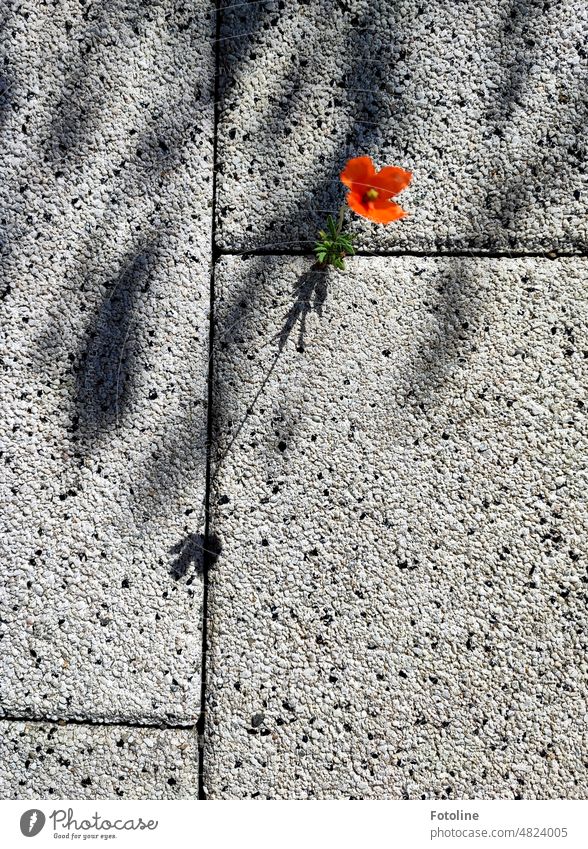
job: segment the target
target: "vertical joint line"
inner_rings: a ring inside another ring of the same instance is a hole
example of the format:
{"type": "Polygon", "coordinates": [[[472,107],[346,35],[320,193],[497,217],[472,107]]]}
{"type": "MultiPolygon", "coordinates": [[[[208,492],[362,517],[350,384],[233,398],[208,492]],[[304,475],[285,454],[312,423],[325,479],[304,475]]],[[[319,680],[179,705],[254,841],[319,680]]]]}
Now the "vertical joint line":
{"type": "Polygon", "coordinates": [[[212,188],[210,266],[209,319],[208,368],[207,385],[207,419],[204,530],[204,545],[202,569],[203,577],[201,673],[200,714],[197,726],[199,741],[198,798],[203,800],[207,798],[204,783],[204,739],[206,731],[206,721],[205,717],[208,634],[208,588],[211,559],[210,533],[211,463],[213,428],[214,326],[215,266],[218,256],[216,245],[216,183],[218,138],[220,79],[220,58],[221,4],[220,0],[214,0],[211,12],[215,16],[214,57],[213,131],[212,188]]]}

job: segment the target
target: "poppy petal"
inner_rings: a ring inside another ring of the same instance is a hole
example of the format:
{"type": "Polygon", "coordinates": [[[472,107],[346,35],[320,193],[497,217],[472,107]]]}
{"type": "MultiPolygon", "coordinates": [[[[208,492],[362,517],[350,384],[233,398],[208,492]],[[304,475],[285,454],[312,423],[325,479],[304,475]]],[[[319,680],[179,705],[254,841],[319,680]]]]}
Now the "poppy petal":
{"type": "Polygon", "coordinates": [[[373,208],[363,214],[375,223],[386,224],[404,218],[407,214],[400,206],[393,202],[385,201],[381,203],[376,202],[373,208]]]}
{"type": "Polygon", "coordinates": [[[405,217],[407,213],[397,204],[382,198],[372,203],[368,206],[363,201],[363,195],[355,191],[352,191],[347,194],[347,203],[352,210],[361,216],[376,223],[385,224],[405,217]]]}
{"type": "Polygon", "coordinates": [[[347,195],[347,202],[350,208],[361,216],[368,217],[369,213],[367,206],[363,203],[362,199],[362,195],[354,191],[350,191],[347,195]]]}
{"type": "Polygon", "coordinates": [[[354,182],[370,181],[375,174],[375,168],[370,156],[363,156],[350,159],[343,170],[340,175],[340,179],[346,186],[351,187],[354,182]]]}
{"type": "Polygon", "coordinates": [[[412,177],[412,173],[396,166],[386,166],[374,175],[372,179],[375,187],[387,193],[388,196],[396,195],[408,186],[412,177]]]}

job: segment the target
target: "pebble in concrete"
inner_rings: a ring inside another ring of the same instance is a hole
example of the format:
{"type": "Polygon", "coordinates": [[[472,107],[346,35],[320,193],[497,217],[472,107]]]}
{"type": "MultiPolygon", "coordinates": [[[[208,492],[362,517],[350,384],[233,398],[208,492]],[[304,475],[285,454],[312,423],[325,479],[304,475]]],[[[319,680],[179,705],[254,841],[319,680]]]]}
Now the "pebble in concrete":
{"type": "Polygon", "coordinates": [[[218,264],[215,351],[215,403],[218,414],[213,526],[223,550],[210,576],[205,784],[211,798],[585,798],[587,711],[586,567],[588,530],[585,505],[587,339],[586,260],[359,258],[349,261],[347,273],[312,274],[308,258],[225,258],[218,264]]]}
{"type": "Polygon", "coordinates": [[[244,4],[226,10],[222,19],[222,94],[219,131],[218,234],[220,246],[238,251],[264,246],[276,253],[291,249],[304,250],[329,212],[336,212],[345,193],[337,178],[347,157],[370,154],[378,166],[396,163],[414,172],[413,184],[401,197],[410,217],[394,227],[383,228],[355,219],[353,226],[364,249],[531,251],[585,252],[588,244],[586,163],[588,91],[585,60],[588,29],[588,9],[582,1],[505,0],[425,3],[420,0],[331,0],[313,5],[282,0],[276,3],[244,4]]]}
{"type": "Polygon", "coordinates": [[[213,132],[213,16],[206,2],[179,8],[173,2],[51,3],[25,1],[7,8],[2,30],[8,59],[4,67],[0,199],[3,352],[0,415],[4,446],[3,574],[0,655],[3,681],[0,712],[11,717],[95,719],[193,723],[199,712],[202,590],[201,567],[202,502],[204,498],[213,132]]]}
{"type": "Polygon", "coordinates": [[[47,723],[13,722],[0,722],[0,799],[193,799],[198,797],[198,753],[196,732],[186,729],[144,729],[121,726],[61,725],[47,723]]]}

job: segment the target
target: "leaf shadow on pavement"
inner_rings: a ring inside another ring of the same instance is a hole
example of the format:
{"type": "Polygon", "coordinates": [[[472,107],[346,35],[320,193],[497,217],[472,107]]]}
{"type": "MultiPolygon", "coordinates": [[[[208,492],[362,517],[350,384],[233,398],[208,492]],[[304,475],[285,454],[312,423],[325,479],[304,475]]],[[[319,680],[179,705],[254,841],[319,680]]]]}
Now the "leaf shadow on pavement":
{"type": "Polygon", "coordinates": [[[87,325],[85,337],[76,358],[76,390],[74,405],[73,421],[82,445],[90,446],[105,432],[120,425],[125,415],[132,396],[132,381],[136,369],[134,347],[130,342],[137,303],[140,293],[148,292],[150,268],[157,259],[156,245],[152,243],[141,247],[135,255],[131,254],[121,265],[119,273],[106,290],[91,322],[87,325]]]}
{"type": "MultiPolygon", "coordinates": [[[[90,203],[81,205],[83,227],[64,226],[57,234],[56,253],[66,256],[47,299],[49,321],[35,340],[35,360],[40,370],[68,388],[70,425],[63,429],[74,464],[110,462],[109,449],[139,434],[132,415],[137,387],[145,383],[146,373],[154,368],[147,355],[155,330],[149,326],[153,315],[171,316],[158,291],[148,294],[153,282],[162,283],[164,265],[177,242],[178,223],[186,219],[187,243],[192,244],[194,228],[208,223],[189,223],[197,217],[187,206],[190,195],[182,190],[177,204],[166,204],[169,186],[193,167],[193,149],[202,135],[210,140],[212,98],[210,68],[214,46],[202,34],[213,14],[204,1],[177,10],[172,2],[142,3],[138,0],[103,0],[82,11],[72,30],[64,27],[67,49],[59,55],[58,83],[49,93],[48,121],[40,133],[25,140],[35,164],[40,161],[49,181],[48,201],[67,210],[68,190],[86,177],[90,203]],[[133,85],[143,108],[128,134],[129,155],[121,158],[116,148],[108,149],[108,124],[120,103],[126,102],[133,85]],[[166,50],[151,61],[160,64],[165,72],[150,90],[153,69],[145,62],[140,73],[130,77],[116,50],[133,49],[141,42],[157,45],[162,38],[166,50]],[[194,49],[197,60],[183,75],[174,72],[186,66],[185,45],[194,49]],[[154,31],[154,20],[168,4],[165,27],[154,31]],[[103,201],[92,215],[92,193],[103,201]],[[117,41],[121,21],[124,37],[117,41]]],[[[205,477],[206,401],[201,371],[194,377],[194,392],[201,396],[187,399],[168,420],[147,460],[138,463],[129,451],[121,461],[125,505],[140,523],[175,504],[179,493],[205,477]],[[194,472],[193,456],[199,457],[199,468],[194,472]],[[184,460],[190,456],[190,474],[184,460]]],[[[208,280],[207,257],[181,243],[183,270],[188,276],[197,263],[203,266],[208,280]]],[[[176,572],[190,561],[183,548],[169,568],[176,572]]],[[[194,345],[208,341],[207,327],[193,327],[194,345]]],[[[202,176],[202,193],[212,184],[209,161],[202,176]]],[[[24,233],[38,223],[30,215],[21,228],[24,233]]],[[[0,93],[0,108],[9,102],[10,89],[0,93]]],[[[186,519],[187,537],[193,546],[192,531],[186,519]]],[[[13,251],[19,252],[19,238],[14,238],[13,251]]]]}
{"type": "MultiPolygon", "coordinates": [[[[477,287],[472,261],[467,257],[446,259],[447,274],[439,273],[438,302],[427,309],[435,313],[439,332],[420,347],[410,364],[409,380],[419,387],[419,398],[426,403],[434,401],[437,391],[449,373],[464,366],[472,351],[471,340],[484,317],[476,312],[472,305],[477,287]]],[[[542,2],[512,0],[502,12],[502,20],[499,58],[503,72],[503,87],[483,116],[485,134],[503,139],[517,110],[524,108],[524,96],[533,63],[540,59],[539,44],[534,28],[541,23],[542,2]]],[[[545,185],[542,154],[540,149],[535,157],[527,157],[525,171],[514,170],[487,184],[487,205],[491,210],[487,222],[488,237],[485,247],[490,253],[494,248],[491,230],[502,229],[512,248],[517,244],[514,232],[517,220],[527,209],[531,209],[550,187],[545,185]]],[[[551,122],[540,127],[547,149],[560,134],[562,105],[558,105],[551,122]]],[[[588,121],[588,97],[578,96],[572,104],[578,115],[578,129],[588,121]]],[[[585,234],[578,233],[570,248],[581,253],[585,248],[585,234]]],[[[578,74],[578,92],[588,91],[588,77],[585,71],[578,74]]],[[[585,172],[585,158],[579,157],[578,176],[585,172]]],[[[487,261],[490,265],[498,260],[491,257],[487,261]]],[[[508,258],[509,251],[499,252],[508,258]]],[[[563,151],[563,140],[559,145],[563,151]]]]}

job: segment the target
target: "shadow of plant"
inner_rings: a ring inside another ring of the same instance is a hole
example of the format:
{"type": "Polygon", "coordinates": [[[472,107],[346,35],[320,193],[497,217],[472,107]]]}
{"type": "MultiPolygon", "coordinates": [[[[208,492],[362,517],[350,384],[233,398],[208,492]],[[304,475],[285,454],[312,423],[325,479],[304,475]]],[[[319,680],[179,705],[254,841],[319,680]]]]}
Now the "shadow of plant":
{"type": "Polygon", "coordinates": [[[171,548],[169,553],[174,556],[170,570],[171,575],[176,581],[184,577],[192,566],[192,574],[186,583],[191,584],[194,579],[194,575],[202,573],[204,555],[208,560],[208,565],[214,565],[221,552],[221,546],[217,536],[213,534],[207,538],[201,533],[189,533],[186,537],[171,548]]]}
{"type": "MultiPolygon", "coordinates": [[[[293,289],[292,293],[294,300],[286,316],[280,331],[272,339],[277,342],[277,348],[270,367],[264,376],[254,396],[249,403],[245,415],[238,424],[221,456],[217,458],[214,478],[220,470],[220,466],[231,450],[269,381],[278,363],[280,357],[294,329],[298,326],[296,349],[300,354],[305,352],[306,323],[308,315],[314,311],[321,318],[328,293],[328,271],[313,266],[309,271],[302,274],[293,289]]],[[[248,299],[242,297],[227,324],[231,336],[220,344],[225,350],[238,338],[242,338],[254,332],[255,314],[251,309],[248,299]],[[235,327],[239,328],[233,333],[235,327]]],[[[215,397],[213,421],[223,427],[223,396],[217,393],[215,397]]],[[[255,280],[258,272],[254,270],[250,279],[255,280]]],[[[241,296],[245,290],[251,292],[253,287],[242,288],[241,296]]],[[[219,438],[223,435],[217,430],[216,434],[219,438]]],[[[219,329],[224,336],[223,329],[219,329]]]]}
{"type": "Polygon", "coordinates": [[[328,272],[315,266],[301,276],[296,285],[293,292],[294,300],[281,329],[277,336],[279,353],[283,350],[294,328],[299,324],[297,344],[297,351],[303,353],[306,334],[306,321],[309,313],[316,312],[321,318],[328,291],[327,286],[328,272]]]}

